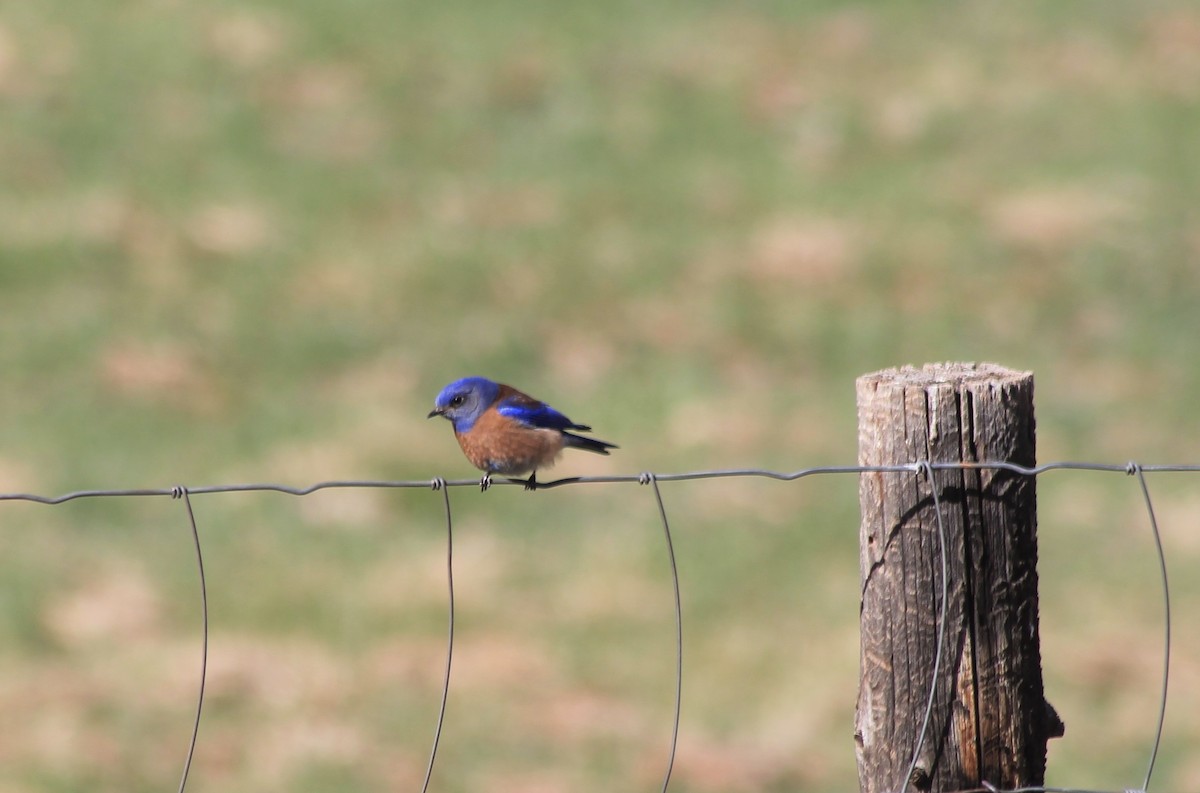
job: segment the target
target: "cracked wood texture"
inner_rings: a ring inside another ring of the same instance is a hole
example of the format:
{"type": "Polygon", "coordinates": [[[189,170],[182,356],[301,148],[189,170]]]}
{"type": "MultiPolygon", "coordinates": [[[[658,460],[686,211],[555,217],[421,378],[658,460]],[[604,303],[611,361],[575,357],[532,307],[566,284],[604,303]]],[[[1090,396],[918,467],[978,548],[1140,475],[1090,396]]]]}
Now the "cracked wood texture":
{"type": "MultiPolygon", "coordinates": [[[[968,790],[989,783],[1003,789],[1043,784],[1047,738],[1061,733],[1061,724],[1044,700],[1039,637],[1036,524],[1036,479],[1000,470],[935,470],[945,532],[949,572],[946,634],[931,720],[911,778],[904,780],[916,748],[933,674],[940,606],[942,573],[937,523],[930,486],[923,473],[862,474],[860,479],[861,675],[855,729],[860,788],[865,793],[968,790]]],[[[1032,467],[1036,462],[1032,375],[988,364],[942,364],[879,371],[857,379],[860,465],[898,465],[916,462],[1005,461],[1032,467]]]]}

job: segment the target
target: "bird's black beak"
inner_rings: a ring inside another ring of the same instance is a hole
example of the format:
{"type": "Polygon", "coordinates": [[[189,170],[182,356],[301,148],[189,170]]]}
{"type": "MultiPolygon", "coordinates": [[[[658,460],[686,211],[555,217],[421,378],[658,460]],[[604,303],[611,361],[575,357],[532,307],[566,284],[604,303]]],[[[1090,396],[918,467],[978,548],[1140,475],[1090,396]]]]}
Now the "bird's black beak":
{"type": "Polygon", "coordinates": [[[445,413],[444,409],[440,408],[436,408],[427,415],[427,419],[436,416],[441,416],[445,413]]]}

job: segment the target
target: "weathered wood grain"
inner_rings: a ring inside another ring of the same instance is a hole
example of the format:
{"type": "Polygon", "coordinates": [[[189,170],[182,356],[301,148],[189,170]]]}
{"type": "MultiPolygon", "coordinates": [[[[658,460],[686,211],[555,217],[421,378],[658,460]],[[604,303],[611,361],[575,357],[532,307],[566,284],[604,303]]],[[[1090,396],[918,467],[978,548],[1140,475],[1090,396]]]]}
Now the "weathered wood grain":
{"type": "MultiPolygon", "coordinates": [[[[1062,727],[1044,701],[1039,638],[1035,479],[995,469],[936,471],[949,565],[946,637],[931,723],[906,790],[949,791],[977,788],[984,781],[1005,789],[1043,783],[1047,740],[1062,727]]],[[[942,578],[937,521],[929,483],[921,473],[863,474],[860,481],[861,675],[855,734],[861,789],[865,793],[898,792],[916,747],[934,666],[942,578]]],[[[859,462],[864,465],[894,465],[915,462],[1006,461],[1028,466],[1036,464],[1032,374],[985,364],[941,364],[880,371],[858,378],[859,462]]]]}

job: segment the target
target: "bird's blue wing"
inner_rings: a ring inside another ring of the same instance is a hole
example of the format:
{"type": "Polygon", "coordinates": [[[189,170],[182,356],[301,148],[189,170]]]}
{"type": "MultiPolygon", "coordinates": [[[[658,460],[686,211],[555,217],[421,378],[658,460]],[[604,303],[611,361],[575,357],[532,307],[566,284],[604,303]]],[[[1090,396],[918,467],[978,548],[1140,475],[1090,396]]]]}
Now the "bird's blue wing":
{"type": "Polygon", "coordinates": [[[563,430],[576,429],[589,429],[581,425],[577,425],[564,415],[546,404],[523,395],[519,396],[514,395],[503,399],[496,405],[497,413],[531,427],[563,430]]]}

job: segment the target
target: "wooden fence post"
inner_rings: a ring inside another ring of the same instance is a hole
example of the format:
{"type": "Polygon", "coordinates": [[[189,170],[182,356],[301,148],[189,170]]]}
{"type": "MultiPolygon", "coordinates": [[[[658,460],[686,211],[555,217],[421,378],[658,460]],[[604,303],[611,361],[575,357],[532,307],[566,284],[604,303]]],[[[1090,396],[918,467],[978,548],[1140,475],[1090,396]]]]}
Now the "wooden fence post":
{"type": "MultiPolygon", "coordinates": [[[[970,790],[989,783],[1003,789],[1043,784],[1047,739],[1062,734],[1062,723],[1044,700],[1039,641],[1035,478],[995,469],[933,471],[940,501],[948,566],[945,636],[938,679],[932,680],[941,608],[942,568],[938,522],[926,472],[872,473],[860,477],[861,675],[855,730],[860,786],[863,793],[970,790]],[[932,681],[936,692],[927,730],[917,747],[932,681]]],[[[863,465],[902,465],[916,462],[1005,461],[1027,466],[1035,465],[1033,375],[988,364],[940,364],[880,371],[858,378],[859,462],[863,465]]]]}

